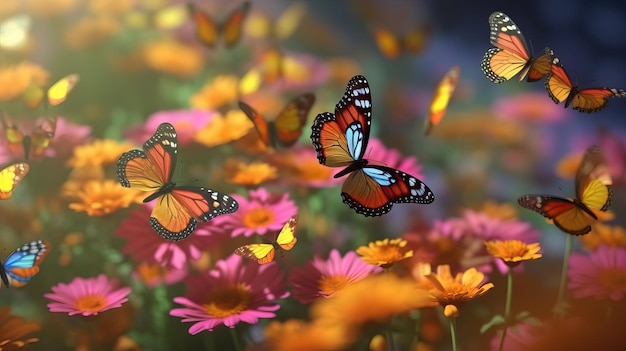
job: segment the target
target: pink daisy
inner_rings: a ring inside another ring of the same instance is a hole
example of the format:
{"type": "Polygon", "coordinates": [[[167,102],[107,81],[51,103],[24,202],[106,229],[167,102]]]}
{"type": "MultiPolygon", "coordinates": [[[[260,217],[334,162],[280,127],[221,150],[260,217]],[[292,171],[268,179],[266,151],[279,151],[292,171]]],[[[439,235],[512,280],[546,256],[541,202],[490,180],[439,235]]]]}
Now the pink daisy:
{"type": "Polygon", "coordinates": [[[519,240],[526,243],[533,243],[539,240],[540,234],[530,223],[514,219],[503,219],[492,217],[487,214],[470,210],[465,210],[462,217],[465,222],[466,226],[464,235],[470,234],[481,238],[485,240],[519,240]]]}
{"type": "Polygon", "coordinates": [[[44,297],[52,301],[47,306],[51,312],[68,312],[69,316],[80,314],[84,316],[92,316],[110,309],[121,307],[121,305],[129,300],[125,297],[131,292],[131,288],[127,287],[116,289],[118,285],[116,280],[110,280],[103,274],[93,278],[85,278],[76,277],[68,284],[60,283],[52,288],[53,293],[44,294],[44,297]]]}
{"type": "Polygon", "coordinates": [[[561,120],[566,116],[566,110],[546,99],[544,92],[526,92],[499,98],[493,107],[493,113],[500,118],[513,120],[544,123],[545,122],[553,122],[561,120]]]}
{"type": "Polygon", "coordinates": [[[171,309],[170,315],[182,318],[182,322],[191,322],[195,323],[189,328],[189,333],[194,335],[206,330],[211,331],[221,324],[232,328],[240,322],[245,322],[249,324],[256,324],[259,318],[273,318],[280,307],[274,300],[285,298],[289,295],[284,286],[284,274],[276,264],[260,265],[253,261],[244,261],[240,256],[233,254],[226,259],[217,261],[215,268],[203,274],[187,277],[185,281],[187,288],[186,297],[175,297],[173,301],[186,307],[171,309]]]}
{"type": "Polygon", "coordinates": [[[242,235],[249,237],[254,234],[263,235],[269,232],[276,232],[280,230],[290,217],[294,216],[297,212],[297,208],[294,202],[290,200],[288,192],[281,195],[269,193],[265,188],[259,188],[256,190],[250,190],[248,194],[248,199],[235,194],[231,196],[239,203],[239,210],[234,213],[221,216],[212,220],[216,226],[230,233],[231,237],[242,235]]]}
{"type": "Polygon", "coordinates": [[[387,148],[379,139],[372,137],[368,140],[368,149],[365,156],[368,159],[377,163],[382,164],[388,167],[395,168],[420,179],[423,179],[423,175],[421,171],[421,167],[418,163],[416,157],[410,156],[404,158],[400,151],[391,148],[387,148]]]}
{"type": "Polygon", "coordinates": [[[217,113],[213,111],[193,110],[171,110],[167,111],[160,111],[153,114],[141,125],[128,128],[125,134],[127,138],[138,145],[142,145],[146,140],[152,136],[157,128],[161,123],[168,122],[172,124],[175,128],[177,133],[178,141],[180,145],[187,145],[192,143],[198,130],[206,126],[217,113]]]}
{"type": "Polygon", "coordinates": [[[308,261],[305,267],[293,269],[288,279],[288,284],[293,287],[293,297],[302,303],[307,304],[313,302],[316,298],[321,297],[328,298],[332,296],[338,291],[372,274],[376,274],[381,272],[383,268],[365,263],[355,252],[350,251],[342,258],[338,250],[334,249],[330,253],[328,260],[324,260],[319,257],[315,257],[312,261],[308,261]]]}
{"type": "Polygon", "coordinates": [[[593,297],[597,299],[610,299],[614,301],[618,301],[622,299],[626,293],[626,249],[613,247],[599,246],[595,251],[587,255],[583,254],[575,253],[570,257],[568,275],[569,279],[568,286],[572,291],[574,297],[579,298],[593,297]]]}

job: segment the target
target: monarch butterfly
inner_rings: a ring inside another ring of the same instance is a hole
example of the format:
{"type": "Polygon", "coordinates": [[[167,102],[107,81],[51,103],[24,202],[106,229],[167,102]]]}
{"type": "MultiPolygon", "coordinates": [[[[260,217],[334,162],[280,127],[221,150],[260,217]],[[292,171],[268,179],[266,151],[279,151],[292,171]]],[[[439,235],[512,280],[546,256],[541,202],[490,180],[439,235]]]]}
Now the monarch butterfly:
{"type": "Polygon", "coordinates": [[[566,108],[571,104],[574,110],[588,113],[600,111],[608,105],[608,98],[615,97],[626,97],[626,91],[621,89],[602,87],[583,89],[573,85],[567,73],[552,49],[546,48],[546,55],[551,56],[552,65],[551,72],[549,73],[545,82],[545,87],[551,99],[557,104],[565,102],[564,107],[566,108]]]}
{"type": "Polygon", "coordinates": [[[590,232],[592,223],[598,219],[593,210],[606,211],[610,205],[612,194],[611,187],[612,181],[609,170],[604,157],[602,149],[595,147],[590,147],[586,152],[575,176],[576,197],[572,200],[548,195],[525,195],[517,199],[518,203],[523,207],[539,213],[545,217],[552,220],[555,225],[564,232],[574,235],[582,235],[590,232]]]}
{"type": "Polygon", "coordinates": [[[11,118],[5,112],[2,117],[2,123],[9,150],[13,153],[24,153],[24,159],[29,160],[30,155],[37,156],[41,156],[46,150],[55,134],[57,121],[56,117],[46,117],[38,120],[35,129],[28,135],[24,135],[18,128],[11,118]]]}
{"type": "Polygon", "coordinates": [[[0,199],[4,200],[9,198],[12,196],[12,192],[15,188],[29,171],[29,165],[26,163],[17,163],[8,166],[1,170],[0,171],[0,199]]]}
{"type": "Polygon", "coordinates": [[[237,44],[241,36],[243,22],[251,4],[246,1],[228,15],[227,19],[222,23],[217,23],[206,13],[196,8],[194,4],[189,3],[188,7],[196,26],[196,33],[201,42],[210,47],[214,47],[221,36],[225,46],[229,48],[237,44]]]}
{"type": "Polygon", "coordinates": [[[302,129],[307,120],[307,116],[311,107],[315,101],[315,95],[308,93],[296,97],[288,103],[278,115],[274,121],[267,121],[256,111],[252,107],[245,103],[240,101],[239,105],[242,110],[254,124],[264,144],[275,148],[279,144],[284,147],[288,147],[294,144],[298,140],[302,133],[302,129]]]}
{"type": "Polygon", "coordinates": [[[529,54],[526,42],[518,26],[513,22],[511,18],[501,12],[494,12],[489,16],[490,32],[490,41],[495,47],[489,49],[485,54],[481,63],[481,68],[488,79],[495,83],[501,83],[510,79],[519,74],[519,82],[524,80],[531,82],[541,80],[550,70],[550,59],[545,55],[535,58],[529,54]]]}
{"type": "Polygon", "coordinates": [[[447,72],[438,85],[429,108],[429,114],[424,122],[424,132],[426,136],[431,132],[432,128],[438,124],[444,116],[450,99],[453,94],[457,84],[460,71],[460,66],[455,66],[447,72]]]}
{"type": "Polygon", "coordinates": [[[150,219],[151,226],[159,235],[168,240],[177,241],[187,238],[195,229],[198,221],[206,222],[217,216],[235,211],[239,208],[236,200],[227,195],[203,187],[187,186],[177,186],[171,179],[175,169],[178,147],[176,131],[170,123],[162,123],[157,129],[154,135],[143,144],[143,150],[132,150],[121,155],[117,165],[117,176],[122,186],[134,188],[143,191],[152,191],[153,193],[144,199],[143,203],[159,199],[152,212],[150,219]]]}
{"type": "Polygon", "coordinates": [[[342,187],[341,195],[344,202],[358,213],[368,216],[380,216],[390,211],[393,203],[419,203],[426,204],[434,201],[434,195],[424,183],[415,177],[396,169],[379,165],[371,165],[368,160],[363,158],[367,147],[369,137],[371,121],[371,94],[367,79],[361,75],[352,77],[342,98],[335,107],[335,113],[325,112],[316,116],[312,128],[311,138],[320,164],[332,167],[346,167],[333,177],[338,178],[349,174],[342,187]]]}
{"type": "Polygon", "coordinates": [[[384,56],[389,59],[396,59],[403,52],[414,54],[418,54],[422,52],[426,44],[428,37],[430,34],[430,26],[423,25],[412,29],[412,30],[401,37],[396,35],[386,28],[375,28],[373,32],[374,39],[379,49],[384,56]]]}
{"type": "Polygon", "coordinates": [[[52,247],[49,242],[44,240],[37,240],[23,245],[11,253],[0,266],[0,277],[4,286],[9,287],[21,287],[27,284],[39,271],[39,266],[52,247]]]}
{"type": "Polygon", "coordinates": [[[298,219],[298,215],[295,215],[286,222],[281,230],[277,235],[276,240],[270,243],[255,244],[251,244],[239,247],[234,252],[236,254],[249,259],[257,260],[259,264],[264,264],[272,262],[275,256],[275,252],[278,251],[282,254],[282,250],[290,250],[295,246],[297,239],[295,236],[295,231],[298,219]]]}
{"type": "MultiPolygon", "coordinates": [[[[78,82],[81,77],[77,74],[71,74],[62,78],[49,87],[46,93],[47,100],[44,100],[51,106],[56,106],[64,102],[71,91],[78,82]]],[[[23,95],[23,99],[29,108],[35,108],[39,106],[44,99],[44,90],[40,87],[36,85],[32,85],[28,87],[23,95]]]]}

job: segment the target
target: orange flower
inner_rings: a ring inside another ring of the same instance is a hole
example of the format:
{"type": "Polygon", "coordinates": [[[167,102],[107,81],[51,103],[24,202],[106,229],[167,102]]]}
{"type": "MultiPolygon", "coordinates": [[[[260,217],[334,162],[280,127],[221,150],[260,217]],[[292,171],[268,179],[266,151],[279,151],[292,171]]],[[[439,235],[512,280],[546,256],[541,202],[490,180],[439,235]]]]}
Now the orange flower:
{"type": "Polygon", "coordinates": [[[9,101],[19,97],[32,85],[41,87],[47,83],[49,77],[49,73],[39,65],[27,62],[23,62],[13,66],[7,67],[0,69],[0,101],[9,101]]]}
{"type": "Polygon", "coordinates": [[[204,145],[211,147],[227,143],[239,139],[250,131],[250,129],[254,127],[252,123],[242,111],[238,110],[230,110],[225,117],[217,115],[213,118],[208,125],[198,131],[195,137],[195,141],[204,145]]]}
{"type": "Polygon", "coordinates": [[[495,240],[485,242],[487,252],[492,256],[501,259],[506,264],[511,267],[517,266],[523,261],[538,259],[542,257],[542,254],[538,253],[541,249],[540,244],[538,243],[527,244],[518,240],[507,240],[505,241],[495,240]]]}
{"type": "Polygon", "coordinates": [[[201,51],[195,47],[171,40],[163,40],[146,44],[143,48],[143,57],[146,65],[153,70],[173,75],[178,77],[185,78],[192,77],[198,74],[204,65],[204,58],[201,51]]]}
{"type": "Polygon", "coordinates": [[[62,196],[69,198],[73,197],[75,193],[81,190],[85,183],[89,181],[99,181],[104,180],[105,176],[104,173],[104,169],[100,166],[87,166],[85,167],[80,167],[72,169],[68,178],[61,188],[61,192],[62,196]]]}
{"type": "Polygon", "coordinates": [[[592,227],[592,231],[587,235],[580,237],[581,242],[586,249],[590,251],[595,251],[599,246],[618,247],[622,247],[626,248],[626,232],[624,228],[620,226],[612,226],[599,223],[595,223],[592,227]]]}
{"type": "Polygon", "coordinates": [[[390,268],[395,263],[399,261],[413,256],[413,250],[406,249],[407,241],[398,237],[397,239],[387,239],[370,242],[368,246],[361,246],[355,251],[362,257],[363,261],[370,264],[377,265],[383,268],[390,268]]]}
{"type": "Polygon", "coordinates": [[[84,17],[70,26],[66,29],[64,38],[67,45],[74,49],[82,49],[91,47],[99,44],[103,42],[119,32],[121,28],[120,23],[115,19],[109,16],[91,16],[87,17],[84,17]]]}
{"type": "Polygon", "coordinates": [[[269,350],[278,351],[290,351],[294,350],[303,351],[327,351],[342,350],[352,342],[353,336],[350,330],[346,329],[346,327],[338,324],[328,324],[317,322],[307,322],[292,319],[281,323],[276,321],[271,322],[264,331],[267,345],[269,350]]]}
{"type": "Polygon", "coordinates": [[[41,330],[39,323],[35,322],[27,322],[21,317],[10,315],[10,307],[0,307],[0,350],[15,350],[32,343],[39,341],[37,338],[22,339],[28,334],[41,330]]]}
{"type": "Polygon", "coordinates": [[[91,167],[108,165],[116,163],[121,154],[133,148],[133,144],[125,142],[119,142],[109,139],[97,139],[88,144],[78,146],[74,148],[73,155],[71,159],[67,161],[67,165],[73,167],[91,167]]]}
{"type": "Polygon", "coordinates": [[[246,186],[258,185],[269,180],[276,179],[278,175],[276,168],[266,163],[260,162],[254,162],[249,164],[239,161],[228,159],[225,166],[227,175],[226,180],[234,184],[246,186]]]}
{"type": "Polygon", "coordinates": [[[569,154],[563,157],[557,164],[556,169],[556,173],[559,177],[564,178],[573,178],[577,172],[579,168],[583,158],[585,152],[577,152],[569,154]]]}
{"type": "Polygon", "coordinates": [[[471,268],[462,273],[458,273],[454,278],[451,274],[449,265],[441,265],[437,267],[437,273],[432,273],[427,276],[436,288],[429,290],[432,295],[444,309],[444,314],[448,317],[458,317],[458,306],[468,301],[483,295],[490,289],[494,287],[493,283],[482,284],[485,275],[474,268],[471,268]]]}
{"type": "Polygon", "coordinates": [[[132,189],[124,188],[116,181],[107,179],[103,181],[89,181],[84,184],[82,188],[75,193],[69,195],[76,201],[69,204],[69,208],[77,212],[84,211],[90,216],[101,216],[113,213],[121,208],[126,208],[133,203],[141,203],[146,194],[139,192],[132,189]]]}
{"type": "Polygon", "coordinates": [[[239,85],[237,77],[232,75],[219,75],[208,82],[195,94],[190,99],[190,104],[193,108],[207,110],[218,108],[236,101],[239,97],[238,87],[239,85]]]}
{"type": "Polygon", "coordinates": [[[489,200],[482,205],[478,210],[478,212],[482,213],[491,218],[503,220],[504,221],[517,219],[518,217],[517,207],[510,203],[502,203],[500,204],[494,201],[489,200]]]}

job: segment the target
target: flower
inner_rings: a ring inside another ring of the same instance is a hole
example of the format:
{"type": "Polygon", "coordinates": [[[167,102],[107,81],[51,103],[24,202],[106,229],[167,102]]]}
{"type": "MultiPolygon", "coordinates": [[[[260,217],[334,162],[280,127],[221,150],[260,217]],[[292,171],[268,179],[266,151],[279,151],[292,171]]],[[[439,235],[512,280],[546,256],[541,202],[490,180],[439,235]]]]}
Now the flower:
{"type": "Polygon", "coordinates": [[[187,288],[186,297],[176,297],[172,300],[185,308],[175,308],[170,311],[170,315],[183,318],[182,322],[191,322],[195,323],[189,328],[189,333],[194,335],[206,330],[211,331],[221,324],[231,328],[241,322],[256,324],[260,318],[273,318],[280,307],[274,300],[286,298],[289,294],[284,287],[284,274],[275,264],[265,265],[260,265],[253,261],[244,261],[240,256],[233,254],[226,259],[217,261],[215,268],[203,274],[188,277],[185,281],[187,288]]]}
{"type": "Polygon", "coordinates": [[[67,165],[71,167],[88,167],[101,166],[113,164],[118,160],[122,153],[127,151],[133,148],[133,145],[129,143],[124,143],[109,139],[97,139],[87,144],[78,146],[74,149],[73,156],[67,161],[67,165]]]}
{"type": "Polygon", "coordinates": [[[52,301],[47,306],[51,312],[67,312],[71,316],[79,314],[83,316],[92,316],[111,309],[120,307],[129,300],[126,297],[132,290],[128,287],[117,289],[118,283],[113,280],[109,280],[103,273],[94,278],[84,278],[76,277],[68,284],[60,283],[52,287],[52,293],[44,294],[44,297],[52,301]]]}
{"type": "Polygon", "coordinates": [[[241,138],[249,132],[254,126],[248,117],[240,110],[231,110],[223,117],[219,115],[214,116],[206,126],[198,131],[195,137],[195,141],[209,147],[211,147],[224,144],[241,138]]]}
{"type": "Polygon", "coordinates": [[[62,117],[58,117],[56,121],[56,130],[54,138],[51,140],[49,149],[52,149],[51,154],[57,157],[68,155],[71,155],[76,146],[84,144],[89,140],[91,132],[91,127],[87,125],[81,125],[72,123],[62,117]]]}
{"type": "Polygon", "coordinates": [[[402,238],[378,240],[374,242],[370,242],[367,246],[361,246],[355,252],[360,255],[363,261],[367,263],[377,265],[384,268],[390,268],[395,263],[399,261],[413,256],[413,250],[407,249],[407,241],[402,238]]]}
{"type": "Polygon", "coordinates": [[[354,337],[352,332],[342,325],[316,322],[307,322],[291,319],[284,322],[273,321],[265,328],[264,332],[266,340],[267,349],[275,351],[332,351],[345,349],[352,341],[354,337]]]}
{"type": "Polygon", "coordinates": [[[519,264],[523,261],[538,259],[542,257],[542,254],[538,253],[541,248],[539,243],[526,244],[518,240],[509,240],[505,241],[495,240],[485,242],[486,248],[488,253],[495,258],[499,258],[511,267],[517,266],[519,264]]]}
{"type": "Polygon", "coordinates": [[[293,287],[292,293],[294,298],[302,303],[307,304],[312,302],[318,297],[330,298],[346,287],[357,282],[370,275],[379,273],[383,270],[374,265],[368,264],[364,262],[353,251],[347,252],[343,258],[340,255],[339,251],[335,249],[330,252],[328,260],[324,260],[319,257],[315,257],[312,261],[308,261],[304,268],[294,268],[291,272],[288,279],[288,284],[293,287]]]}
{"type": "Polygon", "coordinates": [[[553,122],[561,120],[566,116],[566,111],[545,98],[544,92],[525,92],[500,98],[499,98],[493,106],[493,113],[500,118],[505,119],[533,122],[553,122]]]}
{"type": "Polygon", "coordinates": [[[116,15],[120,16],[132,11],[135,0],[119,0],[114,2],[106,0],[90,0],[89,3],[89,9],[92,13],[101,14],[112,15],[116,15]]]}
{"type": "Polygon", "coordinates": [[[518,219],[517,207],[510,203],[498,203],[491,200],[484,202],[478,210],[478,212],[483,214],[490,218],[505,221],[510,220],[514,220],[518,219]]]}
{"type": "Polygon", "coordinates": [[[187,78],[195,76],[200,72],[204,64],[204,58],[202,52],[198,48],[168,39],[157,41],[145,44],[142,48],[142,55],[146,66],[156,71],[173,75],[182,78],[187,78]]]}
{"type": "Polygon", "coordinates": [[[265,188],[259,188],[255,190],[248,191],[248,199],[236,194],[231,196],[239,203],[239,210],[234,213],[221,216],[213,219],[214,223],[225,231],[230,232],[232,237],[242,235],[246,237],[250,237],[254,234],[263,235],[269,232],[275,232],[280,230],[290,217],[294,216],[297,212],[297,208],[294,202],[289,199],[289,193],[284,193],[281,195],[269,193],[265,188]]]}
{"type": "Polygon", "coordinates": [[[278,178],[277,169],[269,164],[262,162],[254,162],[247,164],[243,162],[229,159],[224,167],[227,174],[226,179],[228,182],[239,185],[247,186],[258,185],[269,180],[278,178]]]}
{"type": "Polygon", "coordinates": [[[342,169],[329,167],[320,164],[317,158],[317,154],[311,145],[296,145],[280,153],[275,153],[268,155],[268,161],[279,169],[281,173],[280,179],[295,184],[299,184],[315,188],[322,188],[338,184],[343,180],[333,177],[342,169]]]}
{"type": "Polygon", "coordinates": [[[145,194],[142,192],[122,187],[118,181],[107,179],[101,181],[97,180],[91,180],[84,183],[81,189],[74,193],[65,193],[72,201],[68,207],[73,210],[79,212],[84,211],[90,216],[104,216],[115,212],[121,208],[127,208],[133,203],[140,203],[143,199],[145,194]]]}
{"type": "Polygon", "coordinates": [[[238,77],[231,75],[218,75],[208,82],[195,94],[190,99],[190,105],[194,108],[205,110],[210,110],[224,106],[235,102],[239,98],[238,87],[238,77]]]}
{"type": "Polygon", "coordinates": [[[209,124],[219,114],[213,111],[191,110],[168,110],[154,113],[142,124],[138,126],[127,128],[125,136],[138,145],[142,144],[154,134],[159,125],[165,122],[172,124],[175,128],[179,145],[187,145],[193,142],[198,131],[209,124]]]}
{"type": "Polygon", "coordinates": [[[138,265],[133,273],[133,277],[136,279],[138,278],[142,280],[147,287],[154,288],[162,284],[171,285],[183,280],[187,274],[187,270],[185,266],[182,269],[168,268],[163,267],[155,263],[149,263],[144,261],[138,265]]]}
{"type": "Polygon", "coordinates": [[[599,246],[618,247],[626,248],[626,230],[620,226],[611,226],[600,223],[594,223],[592,226],[592,231],[587,235],[581,236],[580,239],[583,246],[589,251],[595,251],[599,246]]]}
{"type": "Polygon", "coordinates": [[[565,156],[557,163],[556,169],[556,173],[559,177],[567,179],[569,178],[573,178],[579,169],[584,155],[584,151],[580,151],[578,152],[572,153],[565,156]]]}
{"type": "Polygon", "coordinates": [[[385,166],[398,169],[417,178],[422,179],[424,178],[421,170],[421,166],[417,163],[417,159],[413,156],[405,157],[396,149],[388,148],[377,138],[370,138],[368,142],[368,148],[369,152],[368,159],[373,161],[382,162],[385,166]]]}
{"type": "Polygon", "coordinates": [[[41,330],[40,324],[36,322],[29,322],[18,316],[10,315],[10,307],[0,307],[0,350],[15,350],[32,343],[39,341],[37,338],[22,339],[27,335],[41,330]]]}
{"type": "Polygon", "coordinates": [[[68,27],[65,32],[64,39],[68,47],[75,49],[84,49],[99,45],[116,34],[121,30],[121,26],[120,22],[111,16],[97,15],[91,15],[82,18],[68,27]]]}
{"type": "Polygon", "coordinates": [[[0,70],[0,101],[9,101],[19,97],[32,85],[39,87],[43,86],[48,82],[49,74],[42,66],[25,61],[13,66],[5,67],[0,70]]]}
{"type": "Polygon", "coordinates": [[[430,273],[427,277],[435,287],[429,291],[432,295],[444,309],[444,314],[448,317],[458,317],[458,306],[466,302],[483,295],[489,290],[494,287],[493,283],[489,283],[483,284],[484,274],[473,268],[468,269],[468,270],[453,277],[451,274],[449,265],[441,265],[437,267],[437,273],[430,273]]]}
{"type": "Polygon", "coordinates": [[[618,301],[622,299],[626,293],[626,248],[619,248],[603,246],[599,246],[595,251],[587,255],[575,253],[571,255],[569,262],[568,278],[569,276],[568,286],[572,291],[574,297],[579,298],[592,297],[598,299],[610,299],[614,301],[618,301]]]}

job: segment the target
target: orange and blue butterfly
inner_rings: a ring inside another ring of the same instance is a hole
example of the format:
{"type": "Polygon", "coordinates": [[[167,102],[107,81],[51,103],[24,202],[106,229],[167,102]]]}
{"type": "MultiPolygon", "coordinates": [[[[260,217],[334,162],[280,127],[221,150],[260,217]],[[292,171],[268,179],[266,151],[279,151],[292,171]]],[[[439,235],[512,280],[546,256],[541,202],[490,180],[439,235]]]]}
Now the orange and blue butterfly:
{"type": "Polygon", "coordinates": [[[282,250],[290,250],[295,246],[297,239],[295,236],[295,232],[298,219],[298,215],[295,215],[286,222],[281,230],[277,235],[275,240],[269,243],[251,244],[239,247],[234,252],[236,254],[245,258],[255,260],[260,264],[264,264],[272,262],[274,258],[277,250],[282,256],[282,250]]]}
{"type": "Polygon", "coordinates": [[[302,129],[306,123],[308,114],[312,106],[315,102],[315,95],[308,93],[297,96],[287,104],[273,121],[268,121],[259,113],[246,103],[240,101],[239,106],[242,110],[254,124],[258,132],[261,139],[265,145],[275,148],[279,145],[283,147],[289,147],[296,143],[302,134],[302,129]]]}
{"type": "Polygon", "coordinates": [[[404,52],[411,54],[420,54],[424,49],[431,31],[430,26],[422,25],[414,28],[403,36],[399,36],[395,34],[388,29],[380,27],[374,29],[373,32],[374,39],[381,53],[388,59],[396,59],[404,52]]]}
{"type": "Polygon", "coordinates": [[[143,144],[143,150],[132,150],[123,154],[117,162],[117,176],[122,186],[152,193],[143,200],[144,203],[157,200],[149,220],[152,227],[159,235],[168,240],[175,241],[183,240],[193,233],[198,221],[206,222],[219,215],[235,212],[238,208],[238,204],[235,199],[225,194],[204,187],[188,186],[178,186],[171,180],[174,172],[177,160],[178,145],[176,131],[170,123],[162,123],[157,129],[154,135],[143,144]]]}
{"type": "Polygon", "coordinates": [[[17,163],[8,166],[1,170],[0,171],[0,199],[3,200],[8,199],[12,196],[12,192],[21,181],[24,177],[29,171],[29,165],[26,163],[17,163]]]}
{"type": "Polygon", "coordinates": [[[344,202],[358,213],[368,216],[380,216],[390,211],[394,203],[417,203],[426,204],[434,202],[434,194],[424,183],[415,177],[396,169],[380,165],[374,165],[364,158],[370,133],[372,104],[369,83],[365,77],[360,75],[352,78],[349,82],[342,98],[336,106],[334,114],[327,112],[317,115],[313,123],[311,138],[320,164],[332,167],[346,167],[333,177],[337,178],[348,175],[342,187],[341,195],[344,202]]]}
{"type": "Polygon", "coordinates": [[[455,66],[449,70],[439,83],[429,107],[429,113],[424,123],[424,132],[427,136],[437,124],[438,125],[443,118],[446,112],[448,104],[456,88],[460,71],[460,66],[455,66]]]}
{"type": "Polygon", "coordinates": [[[612,197],[612,179],[602,149],[595,147],[590,147],[586,152],[575,177],[576,198],[570,199],[549,195],[532,194],[521,196],[517,202],[523,207],[534,211],[553,221],[558,228],[567,233],[574,235],[582,235],[591,232],[591,225],[599,218],[594,211],[607,211],[610,205],[612,197]]]}
{"type": "Polygon", "coordinates": [[[608,98],[617,97],[621,98],[626,97],[626,90],[615,88],[599,87],[583,89],[573,85],[567,73],[552,49],[546,48],[546,55],[550,57],[551,61],[551,70],[546,79],[545,83],[545,87],[551,99],[557,104],[565,102],[564,107],[572,106],[574,110],[588,113],[600,111],[606,107],[608,103],[608,98]]]}
{"type": "Polygon", "coordinates": [[[0,266],[0,276],[2,283],[5,287],[22,287],[28,283],[39,271],[39,266],[50,250],[51,246],[49,242],[44,240],[37,240],[23,245],[11,253],[0,266]]]}
{"type": "Polygon", "coordinates": [[[238,43],[242,35],[243,22],[249,10],[250,4],[246,1],[230,13],[223,23],[218,23],[211,18],[207,13],[197,9],[195,5],[190,3],[188,4],[191,15],[196,26],[196,33],[201,42],[210,47],[215,47],[221,38],[226,48],[230,48],[238,43]]]}
{"type": "Polygon", "coordinates": [[[491,14],[489,18],[490,30],[490,41],[495,47],[489,49],[485,54],[481,63],[481,68],[488,79],[495,83],[500,83],[509,80],[518,75],[519,82],[525,80],[529,82],[534,82],[540,80],[547,75],[550,71],[551,64],[548,55],[543,55],[535,58],[528,52],[528,48],[522,32],[509,16],[501,12],[496,11],[491,14]]]}
{"type": "Polygon", "coordinates": [[[41,156],[49,146],[51,139],[55,136],[57,117],[46,117],[38,120],[35,129],[29,134],[24,134],[5,112],[2,117],[2,124],[4,132],[8,145],[8,149],[13,153],[24,153],[24,160],[29,160],[29,156],[41,156]]]}

